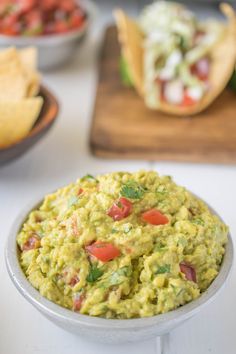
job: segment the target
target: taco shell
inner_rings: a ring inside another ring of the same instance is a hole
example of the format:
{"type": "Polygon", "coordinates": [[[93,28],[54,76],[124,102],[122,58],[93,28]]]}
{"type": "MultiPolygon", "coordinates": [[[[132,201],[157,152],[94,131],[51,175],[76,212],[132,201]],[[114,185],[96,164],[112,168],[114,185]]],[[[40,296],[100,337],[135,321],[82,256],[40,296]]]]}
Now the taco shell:
{"type": "Polygon", "coordinates": [[[129,18],[122,10],[118,9],[114,11],[114,15],[116,20],[118,31],[118,35],[122,50],[122,54],[128,64],[133,83],[136,89],[141,96],[144,94],[143,89],[143,50],[142,46],[143,40],[143,35],[141,31],[135,21],[129,18]]]}
{"type": "MultiPolygon", "coordinates": [[[[165,113],[181,116],[187,116],[196,114],[207,108],[221,93],[227,85],[235,67],[236,59],[236,15],[232,7],[228,4],[222,3],[220,7],[221,11],[227,17],[227,22],[224,26],[224,32],[221,40],[212,48],[210,53],[211,61],[209,80],[209,89],[205,94],[201,100],[194,105],[185,107],[170,104],[160,101],[158,105],[157,109],[165,113]]],[[[122,52],[130,68],[132,75],[135,88],[145,99],[144,76],[143,68],[144,66],[144,55],[143,40],[144,38],[136,22],[130,18],[121,10],[116,10],[115,15],[122,52]]]]}

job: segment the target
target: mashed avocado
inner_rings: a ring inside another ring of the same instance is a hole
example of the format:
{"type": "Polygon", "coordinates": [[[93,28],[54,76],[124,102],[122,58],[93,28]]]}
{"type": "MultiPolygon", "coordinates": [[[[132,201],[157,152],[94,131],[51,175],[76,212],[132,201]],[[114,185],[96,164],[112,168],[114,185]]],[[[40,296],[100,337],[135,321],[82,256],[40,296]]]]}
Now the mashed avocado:
{"type": "Polygon", "coordinates": [[[112,173],[95,177],[88,175],[69,185],[45,197],[43,203],[35,210],[31,212],[16,239],[20,249],[20,263],[29,281],[44,296],[55,303],[83,314],[108,318],[128,318],[152,316],[172,310],[199,297],[203,291],[207,289],[218,273],[224,253],[227,240],[227,227],[209,210],[207,206],[184,188],[175,184],[169,176],[160,177],[156,172],[141,171],[136,173],[112,173]]]}

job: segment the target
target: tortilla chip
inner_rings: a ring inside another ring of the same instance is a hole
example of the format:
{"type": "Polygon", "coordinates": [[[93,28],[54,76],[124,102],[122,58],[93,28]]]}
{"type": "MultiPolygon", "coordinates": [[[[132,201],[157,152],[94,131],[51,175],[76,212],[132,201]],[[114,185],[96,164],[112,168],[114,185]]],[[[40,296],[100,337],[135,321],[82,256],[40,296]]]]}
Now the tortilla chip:
{"type": "Polygon", "coordinates": [[[21,50],[19,52],[20,59],[25,69],[33,71],[36,71],[37,69],[37,49],[34,47],[29,47],[21,50]]]}
{"type": "Polygon", "coordinates": [[[119,40],[121,44],[122,48],[122,53],[129,67],[130,73],[132,77],[133,84],[140,95],[143,96],[143,50],[142,46],[143,40],[143,36],[141,31],[135,21],[129,18],[122,10],[119,9],[114,11],[114,15],[116,20],[118,31],[119,40]]]}
{"type": "Polygon", "coordinates": [[[14,48],[7,49],[0,52],[0,101],[5,100],[19,100],[25,97],[32,97],[37,95],[39,91],[41,78],[39,74],[36,70],[37,66],[37,51],[35,47],[30,47],[18,51],[14,48]]]}
{"type": "Polygon", "coordinates": [[[5,64],[3,63],[8,63],[8,62],[13,60],[17,57],[18,57],[17,51],[15,47],[12,47],[5,49],[1,51],[0,52],[0,65],[5,64]]]}
{"type": "Polygon", "coordinates": [[[0,75],[0,102],[9,101],[18,101],[26,97],[27,95],[27,90],[28,84],[25,77],[21,74],[17,74],[17,75],[10,73],[12,74],[8,74],[0,75]]]}
{"type": "Polygon", "coordinates": [[[28,77],[28,84],[27,93],[27,97],[33,97],[37,95],[38,95],[40,89],[40,85],[41,77],[37,72],[32,72],[28,77]]]}
{"type": "Polygon", "coordinates": [[[36,97],[34,98],[28,98],[21,101],[15,102],[10,101],[6,102],[0,102],[0,147],[6,147],[11,145],[17,142],[26,136],[27,136],[37,119],[41,110],[43,103],[43,97],[36,97]]]}
{"type": "MultiPolygon", "coordinates": [[[[227,85],[235,67],[236,57],[236,15],[233,9],[229,4],[223,3],[220,7],[222,11],[229,21],[225,26],[223,38],[211,49],[211,65],[209,83],[210,89],[199,102],[192,106],[186,107],[182,107],[175,105],[171,105],[161,101],[157,110],[170,114],[182,116],[187,116],[197,114],[205,109],[217,98],[227,85]]],[[[119,35],[119,39],[126,59],[132,71],[132,74],[134,78],[134,85],[138,92],[139,93],[144,94],[143,60],[144,56],[144,52],[142,48],[143,38],[138,27],[135,22],[131,19],[122,11],[119,10],[115,12],[119,35]]]]}
{"type": "Polygon", "coordinates": [[[22,73],[23,68],[22,63],[21,64],[20,59],[18,55],[14,57],[7,61],[0,61],[0,75],[9,74],[15,74],[22,73]]]}

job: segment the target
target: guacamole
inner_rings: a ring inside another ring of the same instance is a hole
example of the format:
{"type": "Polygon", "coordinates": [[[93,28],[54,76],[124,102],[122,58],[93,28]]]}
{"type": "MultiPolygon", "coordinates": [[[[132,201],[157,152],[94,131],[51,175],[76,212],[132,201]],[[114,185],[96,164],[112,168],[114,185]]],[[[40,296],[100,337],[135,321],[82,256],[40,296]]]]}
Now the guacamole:
{"type": "Polygon", "coordinates": [[[121,319],[152,316],[170,311],[197,298],[206,290],[217,275],[224,255],[228,229],[208,208],[205,204],[184,188],[175,184],[169,176],[160,177],[155,171],[141,171],[134,173],[116,172],[95,177],[88,175],[46,197],[40,206],[30,213],[17,237],[17,241],[20,251],[20,264],[29,282],[46,298],[64,307],[87,315],[121,319]]]}

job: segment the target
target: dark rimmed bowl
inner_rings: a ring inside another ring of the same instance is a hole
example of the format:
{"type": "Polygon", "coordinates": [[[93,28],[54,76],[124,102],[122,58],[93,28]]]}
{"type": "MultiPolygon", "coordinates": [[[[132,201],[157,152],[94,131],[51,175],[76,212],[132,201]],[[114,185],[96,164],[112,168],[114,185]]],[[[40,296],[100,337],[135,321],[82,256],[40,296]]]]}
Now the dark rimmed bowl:
{"type": "Polygon", "coordinates": [[[32,129],[26,137],[16,143],[9,146],[5,148],[0,148],[0,166],[5,164],[13,160],[22,155],[40,140],[53,125],[57,117],[59,109],[59,105],[57,100],[53,94],[49,90],[41,85],[39,95],[43,97],[44,101],[42,109],[38,118],[32,129]]]}

